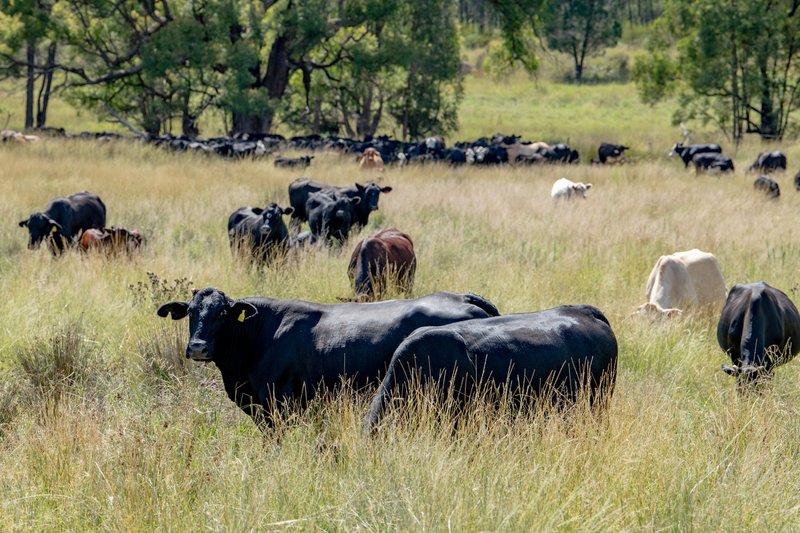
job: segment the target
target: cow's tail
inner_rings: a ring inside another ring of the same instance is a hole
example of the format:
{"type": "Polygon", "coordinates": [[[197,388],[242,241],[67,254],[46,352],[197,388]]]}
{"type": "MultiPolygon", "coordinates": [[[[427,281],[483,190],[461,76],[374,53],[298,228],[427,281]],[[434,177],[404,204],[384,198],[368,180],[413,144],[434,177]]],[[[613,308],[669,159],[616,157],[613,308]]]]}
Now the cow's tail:
{"type": "Polygon", "coordinates": [[[464,295],[464,300],[465,302],[476,306],[485,311],[488,315],[493,317],[500,316],[500,312],[495,305],[486,299],[480,296],[473,293],[468,293],[464,295]]]}

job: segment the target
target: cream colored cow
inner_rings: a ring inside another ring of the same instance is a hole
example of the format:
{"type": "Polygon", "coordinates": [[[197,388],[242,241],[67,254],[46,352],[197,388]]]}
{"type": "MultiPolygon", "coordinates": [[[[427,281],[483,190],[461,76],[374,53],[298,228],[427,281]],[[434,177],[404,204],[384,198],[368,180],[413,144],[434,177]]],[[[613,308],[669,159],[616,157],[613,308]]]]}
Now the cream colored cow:
{"type": "Polygon", "coordinates": [[[650,274],[646,287],[647,303],[639,307],[639,313],[665,316],[670,318],[691,310],[710,310],[715,311],[721,308],[725,301],[726,295],[725,282],[718,261],[713,254],[696,249],[660,257],[650,274]]]}
{"type": "Polygon", "coordinates": [[[559,178],[553,185],[551,189],[551,197],[556,200],[579,198],[586,198],[588,190],[594,186],[591,183],[585,184],[581,182],[574,182],[566,178],[559,178]]]}

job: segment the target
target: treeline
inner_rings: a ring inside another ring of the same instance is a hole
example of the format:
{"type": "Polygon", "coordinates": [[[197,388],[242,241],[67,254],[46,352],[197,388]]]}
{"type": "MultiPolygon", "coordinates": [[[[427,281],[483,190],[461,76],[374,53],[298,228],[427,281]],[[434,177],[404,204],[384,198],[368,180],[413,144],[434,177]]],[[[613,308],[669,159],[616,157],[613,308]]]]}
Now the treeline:
{"type": "Polygon", "coordinates": [[[722,3],[709,0],[670,0],[664,13],[653,25],[646,54],[636,60],[633,73],[644,102],[654,103],[669,97],[677,97],[679,104],[674,117],[675,123],[694,119],[714,124],[734,142],[738,142],[748,133],[760,135],[763,139],[780,139],[789,134],[796,134],[798,129],[791,119],[800,104],[800,0],[746,0],[722,3]]]}
{"type": "Polygon", "coordinates": [[[501,60],[536,70],[536,54],[543,44],[573,56],[577,81],[581,80],[585,60],[620,39],[623,21],[648,22],[661,11],[659,0],[374,0],[0,0],[0,76],[25,80],[25,128],[46,127],[49,102],[56,92],[75,104],[151,134],[170,132],[198,136],[200,118],[211,109],[220,113],[231,133],[266,133],[282,124],[306,133],[339,133],[359,138],[389,127],[405,139],[452,131],[456,126],[464,73],[460,59],[460,28],[470,25],[501,39],[501,60]]]}

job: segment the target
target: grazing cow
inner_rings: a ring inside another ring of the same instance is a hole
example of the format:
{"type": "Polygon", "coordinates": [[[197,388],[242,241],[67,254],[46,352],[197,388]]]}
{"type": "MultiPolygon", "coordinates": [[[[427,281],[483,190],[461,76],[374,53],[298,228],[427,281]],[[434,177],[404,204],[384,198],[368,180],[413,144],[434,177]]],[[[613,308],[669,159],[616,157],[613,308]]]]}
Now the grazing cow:
{"type": "Polygon", "coordinates": [[[788,361],[800,351],[800,314],[795,306],[785,293],[762,281],[756,283],[734,286],[730,291],[721,315],[717,330],[717,338],[720,346],[731,358],[733,366],[722,365],[722,369],[728,374],[737,377],[739,386],[742,386],[770,376],[775,367],[788,361]]]}
{"type": "Polygon", "coordinates": [[[795,176],[793,182],[794,180],[795,189],[798,191],[800,191],[800,170],[795,176]]]}
{"type": "Polygon", "coordinates": [[[445,149],[443,152],[444,159],[452,166],[458,166],[463,165],[467,163],[467,158],[466,151],[462,149],[458,148],[453,148],[449,149],[445,149]]]}
{"type": "Polygon", "coordinates": [[[508,152],[504,147],[493,145],[491,146],[474,146],[466,150],[466,159],[469,164],[486,165],[491,165],[508,163],[509,159],[508,152]]]}
{"type": "Polygon", "coordinates": [[[754,182],[754,189],[765,192],[770,199],[776,199],[780,197],[780,188],[778,183],[771,179],[765,176],[759,176],[754,182]]]}
{"type": "Polygon", "coordinates": [[[419,376],[422,387],[434,382],[441,393],[454,391],[460,404],[477,395],[488,384],[491,388],[485,392],[511,395],[512,399],[541,394],[560,403],[574,402],[583,388],[588,384],[587,397],[591,405],[603,398],[602,393],[612,394],[614,386],[618,351],[617,341],[607,319],[600,310],[588,305],[558,307],[535,313],[516,314],[450,324],[445,326],[420,328],[410,335],[395,351],[388,370],[372,402],[365,420],[365,432],[373,430],[393,397],[407,394],[407,383],[419,376]]]}
{"type": "Polygon", "coordinates": [[[379,199],[381,193],[387,194],[393,190],[391,186],[380,186],[374,182],[369,182],[364,184],[356,183],[352,186],[338,187],[307,178],[298,178],[291,183],[288,189],[290,204],[294,210],[292,221],[296,223],[310,219],[306,207],[310,194],[316,192],[333,190],[350,198],[360,198],[359,202],[355,203],[352,214],[353,224],[367,226],[371,212],[379,209],[379,199]]]}
{"type": "Polygon", "coordinates": [[[104,228],[106,220],[106,206],[98,196],[87,191],[83,191],[66,197],[57,197],[50,202],[44,212],[36,212],[26,219],[19,222],[19,227],[27,227],[30,236],[28,248],[33,249],[38,248],[43,240],[47,239],[53,253],[61,253],[67,245],[71,244],[80,232],[92,228],[104,228]]]}
{"type": "Polygon", "coordinates": [[[598,157],[601,164],[623,163],[625,160],[624,151],[630,148],[626,146],[602,142],[598,149],[598,157]]]}
{"type": "Polygon", "coordinates": [[[423,326],[439,326],[459,321],[500,315],[495,306],[477,295],[442,292],[411,300],[396,300],[374,303],[320,304],[302,301],[261,298],[232,299],[211,286],[195,293],[189,302],[176,301],[163,304],[156,313],[163,318],[169,315],[175,320],[189,316],[189,339],[185,357],[200,361],[213,361],[221,372],[225,389],[231,400],[258,422],[270,423],[273,410],[288,401],[296,400],[304,403],[314,397],[319,387],[334,388],[345,378],[357,389],[380,382],[396,348],[412,331],[423,326]],[[259,406],[266,410],[267,419],[261,418],[259,406]]]}
{"type": "Polygon", "coordinates": [[[671,318],[677,316],[688,310],[698,310],[715,311],[721,307],[724,302],[726,293],[725,282],[718,261],[714,255],[697,249],[679,252],[659,258],[649,276],[646,287],[647,302],[639,307],[639,314],[650,314],[671,318]]]}
{"type": "Polygon", "coordinates": [[[787,163],[786,156],[780,151],[774,151],[770,152],[763,152],[759,154],[755,161],[747,171],[758,171],[767,173],[777,171],[785,171],[787,167],[787,163]]]}
{"type": "Polygon", "coordinates": [[[516,142],[515,144],[507,145],[503,145],[508,154],[508,160],[512,162],[518,162],[532,157],[533,156],[542,155],[552,148],[545,142],[524,143],[516,142]]]}
{"type": "Polygon", "coordinates": [[[0,133],[0,142],[6,142],[11,141],[21,143],[39,142],[39,137],[35,135],[26,135],[22,133],[12,130],[2,130],[0,133]]]}
{"type": "Polygon", "coordinates": [[[446,148],[445,139],[441,136],[434,136],[426,138],[425,143],[426,148],[431,151],[441,151],[446,148]]]}
{"type": "Polygon", "coordinates": [[[579,182],[574,182],[566,178],[559,178],[553,185],[551,191],[551,197],[556,200],[578,198],[586,198],[588,190],[594,186],[590,183],[586,184],[579,182]]]}
{"type": "Polygon", "coordinates": [[[127,254],[131,254],[143,245],[144,241],[142,233],[137,230],[129,230],[123,227],[113,226],[112,227],[99,229],[91,228],[83,231],[78,239],[78,246],[80,251],[85,252],[96,251],[114,255],[123,253],[127,254]]]}
{"type": "Polygon", "coordinates": [[[345,241],[353,224],[353,208],[360,202],[360,198],[350,198],[334,189],[310,194],[306,207],[309,217],[309,228],[314,237],[321,239],[328,243],[345,241]]]}
{"type": "Polygon", "coordinates": [[[314,156],[308,155],[295,158],[291,158],[283,157],[279,156],[275,158],[274,162],[274,166],[282,168],[309,167],[314,156]]]}
{"type": "Polygon", "coordinates": [[[692,163],[694,164],[696,173],[699,173],[702,168],[702,170],[723,172],[734,172],[734,165],[732,159],[728,156],[715,153],[701,153],[693,156],[692,163]]]}
{"type": "Polygon", "coordinates": [[[253,260],[262,263],[267,261],[276,254],[286,250],[289,245],[289,236],[288,229],[283,220],[283,215],[291,215],[294,210],[290,207],[282,208],[275,203],[271,203],[264,208],[241,207],[230,215],[228,223],[228,235],[232,251],[236,251],[238,246],[248,250],[253,260]]]}
{"type": "Polygon", "coordinates": [[[721,153],[722,150],[719,144],[697,144],[685,146],[679,143],[674,145],[674,146],[669,154],[669,158],[677,154],[681,158],[687,168],[689,164],[696,155],[703,153],[721,153]]]}
{"type": "Polygon", "coordinates": [[[366,238],[358,243],[352,253],[348,268],[348,274],[354,285],[357,300],[374,300],[379,299],[382,293],[390,286],[394,284],[405,293],[410,293],[413,286],[416,264],[416,258],[411,238],[406,234],[396,229],[386,229],[366,238]]]}
{"type": "Polygon", "coordinates": [[[572,150],[567,144],[559,143],[542,152],[542,154],[549,163],[577,163],[579,160],[579,154],[576,150],[572,150]]]}
{"type": "Polygon", "coordinates": [[[373,170],[384,171],[384,163],[380,153],[374,148],[367,148],[357,159],[360,170],[373,170]]]}

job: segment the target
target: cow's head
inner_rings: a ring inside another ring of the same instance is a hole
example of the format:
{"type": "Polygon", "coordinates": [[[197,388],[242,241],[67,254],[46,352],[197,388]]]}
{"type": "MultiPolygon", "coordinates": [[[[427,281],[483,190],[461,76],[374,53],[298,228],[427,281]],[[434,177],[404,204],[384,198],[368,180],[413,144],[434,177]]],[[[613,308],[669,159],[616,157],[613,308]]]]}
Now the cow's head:
{"type": "Polygon", "coordinates": [[[29,234],[29,239],[28,248],[33,249],[38,248],[43,240],[49,237],[59,241],[63,230],[61,225],[43,213],[38,212],[31,215],[29,218],[18,223],[19,227],[27,227],[29,234]]]}
{"type": "Polygon", "coordinates": [[[361,198],[357,197],[351,198],[342,195],[332,199],[326,203],[323,209],[322,225],[321,232],[324,237],[331,239],[342,241],[347,239],[352,224],[353,212],[353,208],[361,202],[361,198]]]}
{"type": "Polygon", "coordinates": [[[189,316],[189,339],[186,351],[186,357],[198,361],[210,361],[214,359],[216,342],[224,328],[231,326],[236,326],[250,319],[259,313],[256,307],[249,303],[242,301],[231,300],[222,292],[212,287],[209,287],[194,293],[192,300],[188,302],[175,301],[164,304],[158,308],[157,314],[162,317],[171,316],[174,321],[189,316]]]}
{"type": "Polygon", "coordinates": [[[570,197],[576,197],[587,198],[587,194],[588,190],[592,188],[594,184],[590,183],[586,184],[578,182],[570,184],[570,197]]]}
{"type": "Polygon", "coordinates": [[[355,184],[359,195],[362,206],[365,206],[368,211],[378,210],[378,208],[380,193],[388,193],[392,191],[392,187],[381,187],[373,182],[364,185],[357,183],[355,184]]]}
{"type": "Polygon", "coordinates": [[[676,155],[680,155],[683,151],[683,145],[680,143],[676,143],[668,155],[668,157],[672,157],[676,155]]]}
{"type": "Polygon", "coordinates": [[[283,215],[290,215],[294,212],[294,208],[290,207],[282,208],[275,203],[271,203],[261,212],[261,223],[259,227],[259,232],[262,237],[276,239],[283,238],[288,234],[288,230],[282,218],[283,215]]]}
{"type": "Polygon", "coordinates": [[[775,367],[785,362],[787,354],[792,354],[788,345],[783,351],[777,346],[771,346],[763,350],[758,348],[751,356],[744,357],[744,359],[739,361],[735,361],[733,365],[721,364],[721,369],[727,374],[737,378],[737,383],[740,388],[744,388],[768,381],[771,377],[775,367]]]}

